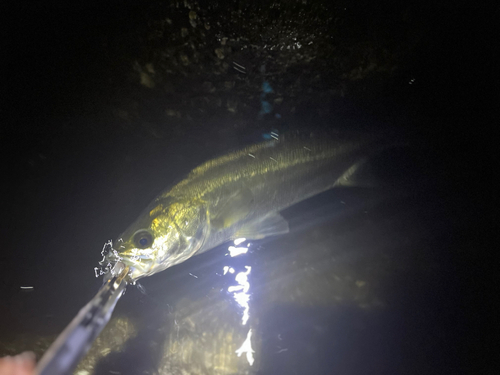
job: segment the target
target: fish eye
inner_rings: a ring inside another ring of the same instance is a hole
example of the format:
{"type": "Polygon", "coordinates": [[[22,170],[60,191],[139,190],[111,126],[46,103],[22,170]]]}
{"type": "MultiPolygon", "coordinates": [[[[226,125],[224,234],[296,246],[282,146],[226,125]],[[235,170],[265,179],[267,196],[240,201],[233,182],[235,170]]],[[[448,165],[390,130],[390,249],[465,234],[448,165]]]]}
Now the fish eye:
{"type": "Polygon", "coordinates": [[[153,237],[150,232],[149,232],[145,230],[140,230],[134,234],[133,240],[135,245],[136,246],[143,249],[148,247],[151,246],[151,245],[153,241],[153,237]]]}

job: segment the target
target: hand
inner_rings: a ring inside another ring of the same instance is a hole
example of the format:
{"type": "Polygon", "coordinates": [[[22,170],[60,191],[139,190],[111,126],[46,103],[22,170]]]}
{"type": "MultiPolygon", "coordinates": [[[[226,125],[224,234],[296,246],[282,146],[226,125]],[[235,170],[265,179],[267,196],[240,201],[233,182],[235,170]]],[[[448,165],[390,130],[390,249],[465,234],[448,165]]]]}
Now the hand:
{"type": "Polygon", "coordinates": [[[0,375],[35,375],[35,357],[34,353],[30,352],[25,352],[21,354],[14,357],[8,356],[0,359],[0,375]]]}

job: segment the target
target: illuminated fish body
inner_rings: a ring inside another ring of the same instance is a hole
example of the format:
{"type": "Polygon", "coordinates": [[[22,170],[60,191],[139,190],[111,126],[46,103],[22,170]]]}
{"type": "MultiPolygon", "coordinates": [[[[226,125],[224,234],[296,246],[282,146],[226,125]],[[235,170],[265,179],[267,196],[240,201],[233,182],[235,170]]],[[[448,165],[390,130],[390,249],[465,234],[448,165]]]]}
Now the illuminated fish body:
{"type": "Polygon", "coordinates": [[[283,209],[333,187],[351,184],[351,179],[358,166],[368,157],[382,149],[380,142],[352,140],[324,141],[312,139],[280,139],[257,144],[206,162],[193,170],[186,178],[171,188],[164,191],[150,204],[142,214],[113,244],[113,250],[106,255],[105,262],[114,263],[121,261],[134,269],[130,276],[133,281],[159,272],[234,238],[258,239],[288,232],[288,224],[278,212],[283,209]]]}

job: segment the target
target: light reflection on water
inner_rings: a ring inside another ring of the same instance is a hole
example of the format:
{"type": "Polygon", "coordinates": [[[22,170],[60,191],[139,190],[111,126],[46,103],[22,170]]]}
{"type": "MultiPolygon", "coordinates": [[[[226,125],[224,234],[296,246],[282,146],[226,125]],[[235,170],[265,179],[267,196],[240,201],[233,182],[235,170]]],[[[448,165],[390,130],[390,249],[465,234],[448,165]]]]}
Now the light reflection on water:
{"type": "MultiPolygon", "coordinates": [[[[250,289],[249,275],[251,271],[251,266],[245,266],[246,271],[243,271],[236,274],[235,279],[238,285],[232,285],[228,287],[228,292],[233,293],[233,297],[235,300],[243,310],[242,319],[242,325],[246,325],[249,319],[250,299],[249,289],[250,289]]],[[[244,353],[246,353],[246,357],[249,364],[253,366],[254,360],[253,353],[255,352],[252,347],[251,343],[252,329],[250,329],[245,340],[240,347],[240,348],[235,351],[239,358],[244,353]]],[[[234,257],[242,254],[246,254],[250,246],[249,242],[246,247],[244,246],[238,246],[245,242],[246,238],[238,238],[234,240],[234,246],[229,246],[228,250],[231,257],[234,257]]],[[[224,276],[229,272],[231,274],[235,273],[234,267],[224,266],[224,276]]]]}
{"type": "Polygon", "coordinates": [[[248,332],[246,339],[239,349],[235,350],[239,358],[241,354],[246,353],[246,356],[248,363],[252,366],[254,362],[254,358],[253,356],[254,350],[252,349],[251,342],[252,331],[251,328],[248,332]]]}

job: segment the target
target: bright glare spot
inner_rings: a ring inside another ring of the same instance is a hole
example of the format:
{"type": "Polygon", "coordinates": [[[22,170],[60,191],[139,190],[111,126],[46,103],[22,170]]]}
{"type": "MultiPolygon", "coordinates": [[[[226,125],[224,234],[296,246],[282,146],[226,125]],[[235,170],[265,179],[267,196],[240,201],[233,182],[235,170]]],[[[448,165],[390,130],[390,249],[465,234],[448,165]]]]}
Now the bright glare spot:
{"type": "Polygon", "coordinates": [[[235,279],[239,284],[245,286],[246,291],[247,291],[249,287],[248,276],[251,270],[251,267],[249,266],[245,266],[247,269],[247,271],[238,273],[235,279]]]}
{"type": "Polygon", "coordinates": [[[243,343],[240,348],[235,351],[235,352],[240,358],[241,354],[246,353],[246,358],[251,367],[254,363],[254,359],[253,355],[254,351],[251,346],[251,340],[252,330],[250,329],[247,335],[246,339],[243,343]]]}
{"type": "Polygon", "coordinates": [[[250,296],[248,293],[250,286],[250,284],[248,280],[248,276],[251,271],[251,266],[244,266],[248,271],[238,273],[235,278],[239,285],[236,285],[228,287],[228,293],[234,293],[234,298],[237,303],[244,309],[243,314],[242,320],[242,324],[245,325],[249,318],[249,304],[250,296]]]}
{"type": "Polygon", "coordinates": [[[229,250],[231,258],[242,254],[247,253],[248,249],[247,247],[241,247],[229,246],[228,250],[229,250]]]}
{"type": "Polygon", "coordinates": [[[234,240],[234,243],[236,246],[246,241],[246,238],[238,238],[234,240]]]}
{"type": "Polygon", "coordinates": [[[250,297],[248,294],[244,293],[237,293],[235,296],[235,300],[242,306],[248,306],[248,304],[250,297]]]}
{"type": "Polygon", "coordinates": [[[245,326],[249,318],[249,301],[250,297],[249,294],[243,293],[245,292],[239,292],[241,293],[236,293],[234,297],[238,304],[244,308],[242,319],[242,324],[245,326]]]}

